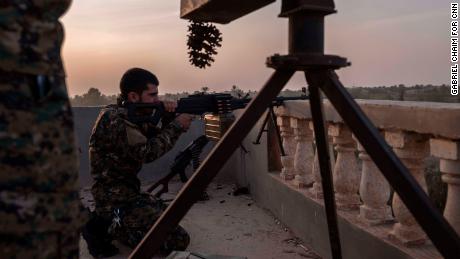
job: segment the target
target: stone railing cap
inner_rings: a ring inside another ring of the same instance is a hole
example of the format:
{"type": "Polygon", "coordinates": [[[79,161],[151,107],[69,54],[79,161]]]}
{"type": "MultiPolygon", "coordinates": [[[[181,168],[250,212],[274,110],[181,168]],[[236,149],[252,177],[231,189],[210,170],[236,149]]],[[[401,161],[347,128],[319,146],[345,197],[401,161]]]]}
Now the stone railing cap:
{"type": "MultiPolygon", "coordinates": [[[[422,134],[429,134],[435,137],[454,139],[460,139],[460,104],[456,103],[419,102],[409,101],[371,100],[366,100],[356,99],[357,102],[365,113],[378,128],[383,129],[405,130],[422,134]]],[[[276,114],[279,116],[289,116],[304,119],[311,119],[311,115],[309,101],[287,101],[284,106],[276,108],[276,114]]],[[[327,122],[344,122],[328,100],[324,100],[324,110],[327,122]]]]}

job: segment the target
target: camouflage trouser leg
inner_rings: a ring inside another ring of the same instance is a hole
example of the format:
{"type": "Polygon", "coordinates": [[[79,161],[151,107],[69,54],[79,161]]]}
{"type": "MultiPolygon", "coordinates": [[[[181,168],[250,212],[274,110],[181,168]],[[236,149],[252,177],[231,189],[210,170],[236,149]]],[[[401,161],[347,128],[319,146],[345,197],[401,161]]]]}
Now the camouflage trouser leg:
{"type": "Polygon", "coordinates": [[[79,234],[76,230],[72,232],[27,233],[22,236],[17,236],[13,234],[0,234],[0,244],[1,258],[10,259],[20,259],[24,258],[31,259],[53,259],[60,258],[71,259],[79,257],[79,234]]]}
{"type": "MultiPolygon", "coordinates": [[[[124,210],[122,221],[122,226],[116,234],[116,238],[121,242],[133,248],[136,247],[162,213],[165,207],[161,201],[154,199],[148,195],[143,194],[136,200],[131,207],[124,210]]],[[[190,242],[190,237],[186,231],[180,226],[179,226],[169,234],[161,247],[159,252],[164,255],[169,253],[174,250],[184,251],[190,242]]]]}

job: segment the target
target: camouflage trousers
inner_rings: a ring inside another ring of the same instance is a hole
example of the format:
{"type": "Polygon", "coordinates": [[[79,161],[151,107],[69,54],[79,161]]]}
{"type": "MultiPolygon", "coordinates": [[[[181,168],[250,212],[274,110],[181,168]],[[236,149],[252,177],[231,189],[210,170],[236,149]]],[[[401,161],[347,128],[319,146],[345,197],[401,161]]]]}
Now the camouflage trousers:
{"type": "MultiPolygon", "coordinates": [[[[132,248],[137,246],[166,208],[166,205],[161,200],[157,199],[146,193],[143,193],[138,195],[135,199],[131,201],[129,205],[120,209],[120,214],[115,216],[119,216],[121,221],[120,226],[116,226],[112,231],[115,239],[132,248]]],[[[184,251],[190,242],[190,238],[187,232],[180,226],[179,226],[169,234],[160,249],[159,254],[166,255],[175,250],[184,251]]]]}
{"type": "Polygon", "coordinates": [[[72,115],[68,100],[64,78],[60,77],[40,77],[0,71],[0,238],[1,258],[78,258],[78,231],[85,219],[78,193],[78,165],[75,145],[72,115]]]}

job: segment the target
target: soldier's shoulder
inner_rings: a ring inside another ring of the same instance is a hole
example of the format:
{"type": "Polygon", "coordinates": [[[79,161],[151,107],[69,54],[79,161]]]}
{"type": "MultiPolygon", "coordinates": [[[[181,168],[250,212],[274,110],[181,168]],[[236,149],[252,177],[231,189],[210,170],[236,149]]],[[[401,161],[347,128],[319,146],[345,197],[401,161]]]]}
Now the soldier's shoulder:
{"type": "Polygon", "coordinates": [[[124,108],[120,107],[117,105],[107,105],[109,106],[102,107],[96,120],[93,128],[93,132],[96,131],[100,132],[108,130],[119,127],[118,125],[124,124],[125,118],[127,113],[124,108]]]}
{"type": "Polygon", "coordinates": [[[121,132],[126,126],[126,120],[124,119],[126,115],[125,109],[116,105],[107,105],[109,106],[102,107],[97,118],[93,127],[92,133],[91,135],[90,144],[97,139],[104,139],[108,136],[113,134],[116,132],[121,132]]]}
{"type": "Polygon", "coordinates": [[[116,104],[111,104],[104,107],[100,110],[99,116],[99,120],[109,120],[111,121],[115,120],[126,119],[127,117],[127,110],[123,107],[116,104]]]}

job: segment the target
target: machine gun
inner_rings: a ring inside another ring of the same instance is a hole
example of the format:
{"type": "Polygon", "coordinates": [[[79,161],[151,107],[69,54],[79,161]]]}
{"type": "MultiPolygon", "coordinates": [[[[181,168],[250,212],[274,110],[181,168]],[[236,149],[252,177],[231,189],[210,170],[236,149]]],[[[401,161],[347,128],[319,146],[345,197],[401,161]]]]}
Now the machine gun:
{"type": "Polygon", "coordinates": [[[205,134],[196,139],[191,143],[181,152],[176,156],[174,162],[171,167],[170,171],[167,175],[151,186],[147,190],[149,193],[155,190],[158,186],[162,185],[161,189],[157,192],[154,196],[159,198],[163,193],[168,192],[168,183],[177,173],[180,177],[180,179],[184,184],[188,179],[185,174],[185,170],[191,162],[193,166],[193,170],[195,170],[199,167],[200,163],[199,157],[203,149],[209,141],[205,134]]]}
{"type": "MultiPolygon", "coordinates": [[[[234,98],[231,94],[223,93],[208,94],[202,93],[190,95],[188,97],[180,98],[175,113],[186,113],[196,115],[202,115],[206,113],[217,114],[230,114],[233,110],[245,108],[246,106],[251,100],[250,98],[234,98]]],[[[124,102],[123,106],[127,108],[128,114],[128,120],[133,123],[152,123],[153,125],[157,125],[166,112],[162,102],[154,104],[148,103],[138,103],[124,102]]],[[[278,106],[282,105],[285,101],[292,100],[308,100],[308,96],[306,94],[306,88],[302,88],[303,95],[296,97],[276,97],[272,102],[270,107],[278,106]]]]}
{"type": "MultiPolygon", "coordinates": [[[[181,181],[185,183],[188,179],[185,173],[185,169],[191,162],[195,171],[200,165],[199,157],[205,145],[211,140],[219,140],[234,120],[231,111],[243,108],[252,100],[248,98],[235,98],[229,94],[224,94],[220,93],[214,94],[203,94],[191,95],[178,101],[178,106],[175,112],[180,113],[186,113],[198,115],[202,115],[206,113],[212,113],[205,116],[205,128],[206,134],[199,137],[191,143],[181,152],[176,157],[169,173],[146,190],[150,193],[161,185],[163,187],[153,196],[160,197],[163,193],[168,192],[168,183],[175,175],[179,175],[181,181]]],[[[124,105],[128,108],[128,119],[134,123],[150,123],[157,125],[160,119],[164,116],[172,116],[165,112],[163,104],[128,103],[124,105]]],[[[276,126],[276,118],[273,107],[282,105],[286,100],[307,100],[306,89],[302,88],[303,95],[296,97],[278,97],[273,100],[263,124],[258,134],[257,139],[253,144],[259,144],[262,133],[266,131],[266,125],[269,118],[276,126]]],[[[284,152],[278,128],[276,128],[276,133],[280,150],[284,157],[284,152]]],[[[248,152],[242,144],[241,147],[246,153],[248,152]]]]}
{"type": "MultiPolygon", "coordinates": [[[[249,98],[236,98],[229,94],[225,93],[220,93],[210,94],[200,93],[179,99],[177,108],[174,113],[185,113],[203,116],[204,114],[206,136],[211,140],[219,140],[231,125],[235,119],[232,113],[233,110],[244,108],[252,100],[249,98]]],[[[158,125],[159,121],[164,117],[170,117],[175,115],[165,111],[163,103],[136,103],[124,102],[123,104],[127,109],[128,120],[136,124],[149,123],[153,125],[158,125]]],[[[273,121],[274,118],[273,107],[281,106],[285,101],[294,100],[308,100],[309,97],[306,94],[306,88],[302,88],[302,95],[295,97],[277,97],[272,100],[268,114],[273,121]]],[[[258,133],[258,143],[262,133],[258,133]]],[[[263,128],[265,128],[266,118],[263,128]]]]}

